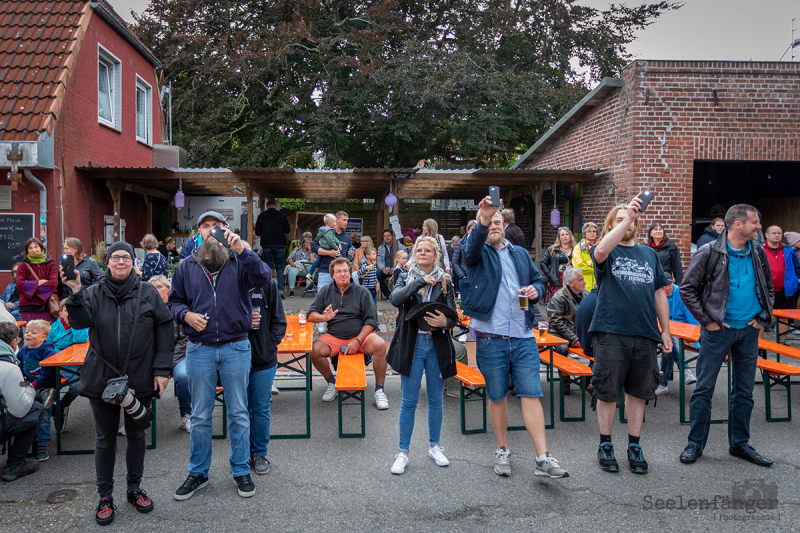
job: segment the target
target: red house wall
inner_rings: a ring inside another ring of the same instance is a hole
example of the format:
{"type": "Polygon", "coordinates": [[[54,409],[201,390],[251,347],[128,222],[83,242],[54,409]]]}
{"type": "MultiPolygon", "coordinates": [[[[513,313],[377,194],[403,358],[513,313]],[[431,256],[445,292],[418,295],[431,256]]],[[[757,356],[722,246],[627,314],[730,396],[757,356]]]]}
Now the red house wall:
{"type": "MultiPolygon", "coordinates": [[[[103,215],[113,215],[113,201],[104,182],[93,182],[74,168],[82,166],[110,166],[151,167],[153,148],[135,140],[135,91],[137,75],[152,86],[152,104],[153,144],[161,144],[161,122],[155,67],[95,12],[91,18],[80,48],[74,69],[68,85],[54,131],[55,170],[34,170],[32,174],[45,184],[48,195],[47,246],[49,257],[55,257],[61,252],[64,237],[78,237],[82,242],[86,253],[91,254],[94,240],[103,240],[103,215]],[[121,127],[118,131],[98,123],[98,43],[121,61],[121,127]]],[[[121,217],[127,222],[126,241],[137,246],[144,234],[146,226],[144,201],[141,195],[123,192],[121,198],[121,217]]],[[[12,198],[14,212],[39,213],[38,195],[22,184],[12,198]]],[[[0,273],[0,287],[10,282],[10,273],[0,273]]]]}
{"type": "MultiPolygon", "coordinates": [[[[664,220],[669,237],[677,243],[685,262],[689,259],[692,212],[693,162],[698,160],[755,161],[800,161],[800,63],[634,61],[623,70],[623,84],[527,168],[541,169],[569,168],[580,169],[604,168],[611,174],[586,185],[583,204],[583,222],[592,221],[600,225],[613,204],[628,202],[631,197],[645,189],[653,191],[656,199],[642,218],[642,236],[652,220],[664,220]]],[[[543,228],[543,244],[548,245],[555,241],[555,229],[543,228]]],[[[543,205],[549,205],[545,196],[543,205]]]]}

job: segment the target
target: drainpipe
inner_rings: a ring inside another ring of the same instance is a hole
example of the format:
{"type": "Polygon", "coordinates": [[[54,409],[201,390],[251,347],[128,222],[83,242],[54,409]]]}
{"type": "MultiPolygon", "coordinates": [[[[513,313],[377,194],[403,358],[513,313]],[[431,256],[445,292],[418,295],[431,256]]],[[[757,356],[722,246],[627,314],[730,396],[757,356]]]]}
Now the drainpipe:
{"type": "MultiPolygon", "coordinates": [[[[24,169],[24,173],[25,177],[39,189],[40,197],[40,225],[46,235],[41,239],[46,246],[47,224],[47,194],[46,189],[43,183],[35,177],[29,169],[24,169]]],[[[41,238],[41,231],[40,236],[41,238]]]]}

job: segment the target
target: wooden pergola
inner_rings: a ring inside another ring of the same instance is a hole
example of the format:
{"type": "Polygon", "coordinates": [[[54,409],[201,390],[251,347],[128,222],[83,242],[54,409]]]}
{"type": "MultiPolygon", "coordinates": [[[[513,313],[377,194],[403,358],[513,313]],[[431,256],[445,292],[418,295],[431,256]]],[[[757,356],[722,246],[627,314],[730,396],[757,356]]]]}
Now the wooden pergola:
{"type": "MultiPolygon", "coordinates": [[[[396,204],[391,211],[382,201],[391,192],[400,199],[480,199],[487,195],[489,186],[499,186],[505,204],[510,204],[512,198],[531,193],[535,206],[536,248],[537,257],[541,257],[542,193],[555,185],[563,185],[591,181],[603,169],[571,170],[498,169],[476,169],[442,170],[422,168],[365,168],[326,170],[283,168],[154,168],[98,167],[77,167],[91,179],[104,180],[114,202],[115,230],[119,235],[120,193],[126,191],[144,195],[147,208],[147,232],[152,231],[152,206],[149,196],[172,200],[180,185],[185,196],[241,196],[247,198],[248,206],[252,206],[253,198],[258,195],[261,211],[268,200],[279,198],[324,199],[373,199],[378,206],[378,227],[389,227],[389,215],[398,213],[396,204]]],[[[253,209],[248,209],[247,239],[252,241],[253,209]]]]}

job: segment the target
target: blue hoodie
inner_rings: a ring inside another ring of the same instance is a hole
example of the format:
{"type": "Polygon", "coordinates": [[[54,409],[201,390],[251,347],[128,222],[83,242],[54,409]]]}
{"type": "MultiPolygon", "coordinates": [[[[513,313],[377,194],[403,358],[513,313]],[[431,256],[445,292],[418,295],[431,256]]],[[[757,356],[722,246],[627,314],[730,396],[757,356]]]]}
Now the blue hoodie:
{"type": "Polygon", "coordinates": [[[88,342],[89,338],[89,328],[79,329],[71,328],[66,330],[60,318],[51,325],[51,330],[47,340],[52,342],[56,351],[61,351],[72,345],[88,342]]]}
{"type": "Polygon", "coordinates": [[[184,330],[192,343],[231,342],[247,338],[252,320],[251,288],[264,286],[272,280],[272,270],[253,252],[245,248],[240,255],[229,250],[229,259],[218,274],[216,286],[213,286],[205,270],[196,260],[194,253],[180,264],[174,274],[168,305],[175,320],[185,325],[184,317],[188,311],[207,315],[208,323],[202,333],[187,325],[184,330]]]}
{"type": "Polygon", "coordinates": [[[23,346],[17,354],[21,367],[25,379],[31,382],[34,389],[55,387],[55,373],[53,367],[42,367],[38,364],[43,360],[55,354],[56,350],[52,342],[46,339],[40,347],[33,349],[23,346]]]}

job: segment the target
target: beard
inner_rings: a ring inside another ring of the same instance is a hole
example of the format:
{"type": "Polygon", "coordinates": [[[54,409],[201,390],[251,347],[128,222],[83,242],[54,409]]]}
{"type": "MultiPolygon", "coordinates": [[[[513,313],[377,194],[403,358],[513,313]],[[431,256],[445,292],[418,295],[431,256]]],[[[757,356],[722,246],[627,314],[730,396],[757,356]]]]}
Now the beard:
{"type": "Polygon", "coordinates": [[[635,239],[637,234],[637,232],[636,228],[632,225],[626,232],[622,240],[625,241],[630,241],[635,239]]]}
{"type": "Polygon", "coordinates": [[[495,232],[491,231],[490,232],[486,239],[487,243],[494,246],[502,243],[505,238],[505,234],[504,230],[500,230],[499,232],[495,232]]]}
{"type": "Polygon", "coordinates": [[[227,249],[223,248],[216,240],[209,236],[196,251],[195,258],[200,265],[210,272],[216,272],[220,270],[228,258],[228,254],[227,249]]]}

